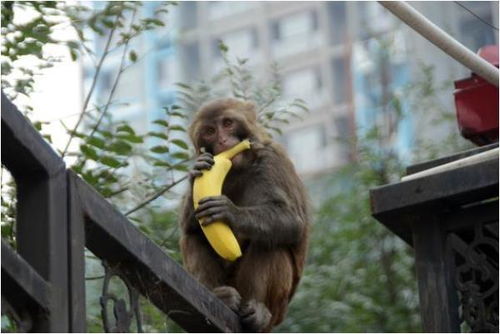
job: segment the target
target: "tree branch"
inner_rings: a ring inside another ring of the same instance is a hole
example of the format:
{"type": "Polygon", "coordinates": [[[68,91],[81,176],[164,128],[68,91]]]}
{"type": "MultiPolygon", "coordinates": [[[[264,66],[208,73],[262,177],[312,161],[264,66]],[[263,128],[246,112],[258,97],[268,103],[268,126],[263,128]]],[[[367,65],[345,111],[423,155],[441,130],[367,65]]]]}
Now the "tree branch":
{"type": "Polygon", "coordinates": [[[185,176],[177,180],[161,189],[157,192],[148,198],[143,202],[134,208],[125,213],[124,215],[127,216],[137,211],[156,199],[175,186],[183,181],[188,178],[188,175],[185,175],[185,176]]]}
{"type": "Polygon", "coordinates": [[[91,97],[95,89],[98,77],[102,68],[104,61],[109,53],[109,50],[114,33],[116,30],[116,24],[119,19],[119,15],[117,15],[113,27],[110,31],[103,53],[100,59],[93,77],[91,86],[89,91],[84,102],[80,116],[71,133],[70,132],[70,137],[61,155],[63,159],[64,158],[78,128],[82,121],[84,116],[85,116],[87,107],[91,97]]]}

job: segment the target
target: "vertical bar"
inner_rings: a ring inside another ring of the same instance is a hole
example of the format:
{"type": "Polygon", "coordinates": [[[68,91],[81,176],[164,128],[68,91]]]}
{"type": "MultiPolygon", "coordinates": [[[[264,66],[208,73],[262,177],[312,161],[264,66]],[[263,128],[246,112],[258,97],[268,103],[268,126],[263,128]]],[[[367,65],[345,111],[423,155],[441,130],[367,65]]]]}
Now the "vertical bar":
{"type": "Polygon", "coordinates": [[[18,252],[44,279],[50,283],[52,293],[50,298],[49,317],[35,324],[34,331],[63,332],[68,332],[68,285],[67,270],[68,266],[67,251],[67,196],[66,173],[63,163],[48,176],[45,171],[38,171],[30,173],[23,173],[16,178],[18,190],[17,225],[17,236],[18,252]]]}
{"type": "Polygon", "coordinates": [[[69,328],[69,332],[86,332],[86,314],[85,275],[85,260],[84,256],[85,246],[84,214],[82,209],[78,192],[75,182],[76,175],[71,171],[67,171],[68,187],[68,204],[69,222],[68,227],[69,231],[68,235],[69,281],[69,328]]]}
{"type": "Polygon", "coordinates": [[[415,260],[419,291],[421,313],[423,324],[423,330],[426,332],[459,332],[458,301],[457,293],[453,284],[453,280],[446,261],[451,259],[446,259],[446,237],[438,219],[433,217],[418,217],[412,222],[413,239],[415,254],[415,260]]]}
{"type": "Polygon", "coordinates": [[[17,204],[16,235],[18,252],[26,261],[50,287],[50,295],[48,309],[49,316],[37,319],[33,325],[33,331],[40,332],[68,332],[68,266],[67,249],[68,245],[67,234],[67,184],[65,163],[35,129],[8,99],[2,92],[1,107],[2,130],[1,134],[2,162],[9,170],[17,182],[17,204]]]}

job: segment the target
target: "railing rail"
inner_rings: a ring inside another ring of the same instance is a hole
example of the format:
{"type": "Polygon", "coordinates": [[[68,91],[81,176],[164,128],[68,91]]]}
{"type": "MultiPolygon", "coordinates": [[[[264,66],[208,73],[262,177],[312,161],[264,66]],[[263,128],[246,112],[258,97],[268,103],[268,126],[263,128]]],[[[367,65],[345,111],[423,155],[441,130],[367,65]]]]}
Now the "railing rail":
{"type": "Polygon", "coordinates": [[[86,332],[85,286],[85,247],[101,259],[106,266],[144,296],[186,331],[201,332],[239,332],[241,328],[237,315],[187,273],[158,246],[132,224],[104,198],[72,171],[67,170],[63,161],[46,142],[2,92],[2,162],[11,173],[16,181],[18,197],[17,201],[16,234],[17,252],[2,241],[2,300],[9,307],[1,309],[14,313],[23,330],[29,331],[66,332],[86,332]]]}

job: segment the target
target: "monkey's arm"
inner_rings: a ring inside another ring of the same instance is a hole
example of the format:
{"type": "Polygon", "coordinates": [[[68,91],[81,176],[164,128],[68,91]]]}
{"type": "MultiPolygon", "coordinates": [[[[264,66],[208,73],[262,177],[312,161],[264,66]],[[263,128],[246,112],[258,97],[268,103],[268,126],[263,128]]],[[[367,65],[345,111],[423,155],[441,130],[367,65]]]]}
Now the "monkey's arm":
{"type": "Polygon", "coordinates": [[[255,205],[245,206],[237,206],[228,198],[224,195],[220,196],[208,197],[201,200],[196,215],[197,218],[204,217],[203,224],[209,224],[216,221],[223,221],[227,223],[234,229],[237,234],[254,241],[260,241],[272,245],[294,244],[300,241],[304,231],[305,225],[305,221],[300,215],[297,207],[292,205],[290,200],[283,191],[275,188],[271,193],[256,195],[252,198],[261,198],[255,205]]]}
{"type": "Polygon", "coordinates": [[[184,198],[181,215],[181,236],[180,245],[184,268],[195,277],[200,282],[210,289],[217,287],[223,284],[223,280],[222,273],[224,272],[219,259],[215,252],[212,250],[204,236],[198,223],[194,216],[191,193],[184,198]]]}
{"type": "Polygon", "coordinates": [[[204,218],[202,223],[207,224],[217,221],[227,222],[237,234],[254,241],[259,241],[272,246],[298,243],[302,238],[307,228],[306,197],[302,184],[295,172],[292,164],[283,152],[271,146],[258,149],[258,157],[246,173],[233,174],[231,179],[226,182],[235,182],[240,178],[244,178],[244,182],[238,182],[238,190],[240,197],[236,205],[226,196],[207,197],[201,200],[195,214],[197,219],[204,218]]]}

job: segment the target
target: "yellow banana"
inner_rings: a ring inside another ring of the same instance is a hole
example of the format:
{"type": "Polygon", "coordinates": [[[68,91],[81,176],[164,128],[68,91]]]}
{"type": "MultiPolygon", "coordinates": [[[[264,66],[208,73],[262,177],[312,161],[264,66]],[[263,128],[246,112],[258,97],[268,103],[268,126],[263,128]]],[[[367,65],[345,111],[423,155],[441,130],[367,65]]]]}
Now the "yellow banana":
{"type": "MultiPolygon", "coordinates": [[[[198,204],[201,199],[208,196],[216,196],[221,195],[224,180],[232,165],[231,158],[237,154],[245,150],[250,148],[250,144],[249,140],[244,140],[230,149],[220,153],[214,156],[214,164],[210,170],[204,170],[202,176],[195,178],[193,185],[193,201],[195,209],[198,207],[198,204]]],[[[214,222],[206,226],[201,225],[203,231],[210,244],[217,254],[226,260],[233,261],[242,255],[240,247],[237,240],[229,226],[222,222],[214,222]]]]}

